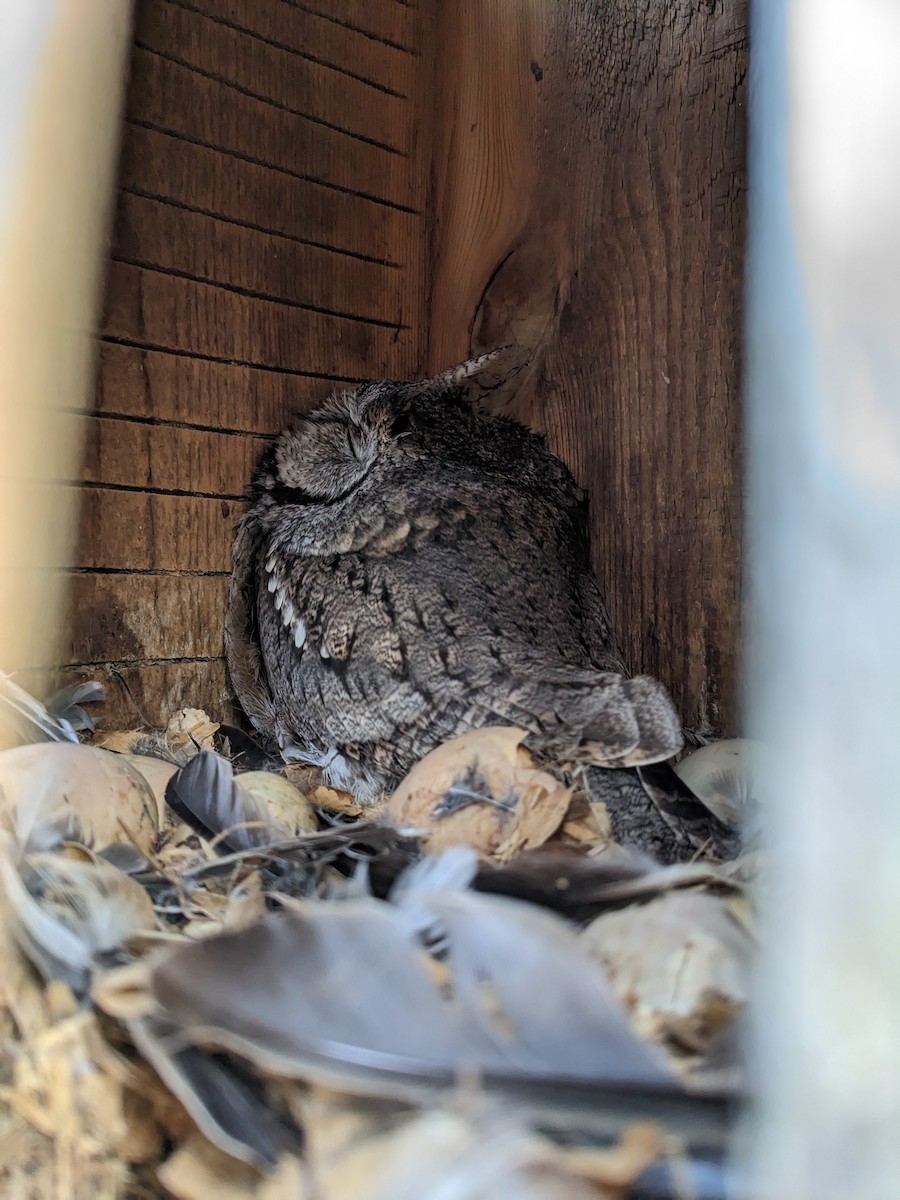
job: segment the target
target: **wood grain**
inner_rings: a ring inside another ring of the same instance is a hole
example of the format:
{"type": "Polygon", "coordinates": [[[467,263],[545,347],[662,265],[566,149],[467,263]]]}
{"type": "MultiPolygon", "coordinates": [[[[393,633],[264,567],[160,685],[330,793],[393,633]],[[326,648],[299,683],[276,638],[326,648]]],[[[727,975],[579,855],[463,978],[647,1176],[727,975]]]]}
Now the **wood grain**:
{"type": "Polygon", "coordinates": [[[83,481],[94,484],[177,492],[235,499],[242,498],[254,467],[265,445],[262,438],[123,420],[91,417],[88,423],[83,481]]]}
{"type": "Polygon", "coordinates": [[[381,0],[352,11],[335,0],[301,6],[276,0],[138,0],[115,229],[111,247],[99,351],[95,416],[88,421],[68,662],[111,674],[112,698],[106,722],[132,724],[138,719],[121,679],[125,679],[147,718],[158,723],[187,702],[231,716],[222,655],[222,626],[233,525],[264,435],[343,385],[375,376],[417,375],[423,365],[426,273],[423,209],[427,199],[431,121],[425,56],[414,52],[428,18],[416,9],[381,0]]]}
{"type": "Polygon", "coordinates": [[[352,28],[358,29],[387,44],[414,51],[418,49],[420,26],[415,20],[416,14],[410,9],[394,0],[367,0],[364,5],[355,0],[303,0],[302,7],[352,28]]]}
{"type": "Polygon", "coordinates": [[[119,198],[113,256],[125,262],[145,264],[187,274],[199,280],[221,283],[246,290],[262,297],[400,325],[409,324],[411,299],[402,270],[352,258],[336,262],[332,252],[291,239],[248,228],[125,192],[119,198]]]}
{"type": "Polygon", "coordinates": [[[136,35],[141,44],[217,76],[260,97],[331,126],[337,126],[351,134],[407,153],[415,112],[402,97],[392,95],[343,72],[257,38],[251,38],[239,29],[212,19],[208,14],[164,0],[146,0],[138,6],[136,35]]]}
{"type": "Polygon", "coordinates": [[[232,528],[244,505],[239,501],[112,490],[100,487],[82,490],[80,497],[80,565],[84,567],[136,571],[162,570],[200,572],[222,572],[230,570],[232,528]]]}
{"type": "MultiPolygon", "coordinates": [[[[405,51],[367,37],[362,33],[309,10],[281,0],[180,0],[181,4],[232,24],[242,31],[254,34],[310,60],[329,65],[356,79],[367,82],[372,88],[400,97],[408,97],[415,88],[417,68],[416,58],[405,51]]],[[[368,4],[354,6],[359,10],[368,8],[368,4]]],[[[318,6],[326,12],[325,2],[318,6]]]]}
{"type": "Polygon", "coordinates": [[[440,94],[429,362],[435,370],[473,350],[503,342],[521,312],[531,310],[528,336],[544,340],[542,369],[513,405],[513,413],[543,432],[591,493],[593,557],[631,667],[657,674],[671,687],[686,724],[705,731],[729,732],[736,724],[740,528],[740,367],[741,281],[744,210],[744,88],[747,64],[746,3],[741,0],[651,6],[637,22],[626,0],[505,6],[456,2],[440,6],[437,40],[445,49],[440,94]]]}
{"type": "MultiPolygon", "coordinates": [[[[122,152],[119,181],[123,188],[216,216],[285,237],[291,237],[404,267],[422,228],[421,217],[384,206],[246,161],[165,133],[129,125],[122,152]]],[[[333,276],[341,274],[344,264],[335,262],[330,269],[333,276]]]]}
{"type": "Polygon", "coordinates": [[[59,673],[54,685],[59,687],[89,679],[99,679],[106,688],[106,701],[95,717],[99,732],[139,728],[145,725],[164,727],[173,714],[183,707],[202,707],[215,720],[233,721],[235,714],[223,659],[200,660],[135,664],[123,663],[98,663],[80,667],[69,667],[59,673]]]}
{"type": "Polygon", "coordinates": [[[293,411],[308,411],[342,384],[332,381],[203,360],[180,354],[145,350],[109,343],[100,343],[96,412],[139,417],[146,420],[270,434],[279,431],[293,411]]]}
{"type": "Polygon", "coordinates": [[[160,271],[113,262],[109,269],[102,333],[156,348],[175,349],[229,361],[341,377],[357,373],[362,365],[372,376],[393,376],[402,370],[405,349],[403,331],[258,298],[160,271]]]}
{"type": "Polygon", "coordinates": [[[367,197],[373,203],[407,208],[414,203],[413,184],[403,156],[354,138],[257,99],[187,67],[136,45],[132,58],[128,108],[130,119],[266,165],[273,169],[367,197]]]}
{"type": "Polygon", "coordinates": [[[116,661],[146,661],[194,657],[213,658],[222,657],[225,602],[228,580],[223,576],[174,574],[166,575],[82,573],[71,579],[72,610],[75,615],[63,665],[116,661]]]}
{"type": "MultiPolygon", "coordinates": [[[[435,41],[442,49],[437,68],[433,217],[429,230],[432,277],[428,351],[430,368],[437,371],[468,356],[470,332],[482,295],[495,272],[516,245],[528,223],[535,224],[535,205],[545,184],[538,172],[540,94],[528,63],[542,58],[553,0],[495,5],[479,0],[469,15],[462,0],[438,6],[435,41]]],[[[527,283],[519,291],[520,301],[527,297],[527,283]]]]}

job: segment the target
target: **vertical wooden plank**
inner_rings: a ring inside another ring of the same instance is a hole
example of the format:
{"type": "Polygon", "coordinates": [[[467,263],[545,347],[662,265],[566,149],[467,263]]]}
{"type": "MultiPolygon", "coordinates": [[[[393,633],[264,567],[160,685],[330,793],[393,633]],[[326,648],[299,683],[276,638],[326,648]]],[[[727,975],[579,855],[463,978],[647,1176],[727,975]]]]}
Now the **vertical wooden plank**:
{"type": "Polygon", "coordinates": [[[770,866],[763,894],[763,958],[752,1055],[760,1099],[750,1195],[891,1200],[900,1193],[900,961],[898,954],[900,782],[884,760],[883,747],[895,748],[900,722],[900,355],[896,333],[900,319],[900,162],[900,76],[896,68],[900,13],[894,5],[865,0],[850,9],[834,0],[763,0],[754,7],[754,64],[748,374],[749,558],[753,621],[747,656],[754,730],[782,752],[769,803],[770,866]]]}
{"type": "Polygon", "coordinates": [[[542,431],[590,492],[594,561],[631,668],[660,675],[671,688],[686,724],[703,732],[732,730],[735,723],[740,539],[740,345],[744,172],[744,83],[747,63],[746,0],[646,5],[639,22],[626,0],[492,4],[455,1],[440,7],[441,96],[436,153],[436,203],[429,364],[435,371],[470,352],[512,341],[542,352],[529,385],[517,396],[511,413],[542,431]]]}

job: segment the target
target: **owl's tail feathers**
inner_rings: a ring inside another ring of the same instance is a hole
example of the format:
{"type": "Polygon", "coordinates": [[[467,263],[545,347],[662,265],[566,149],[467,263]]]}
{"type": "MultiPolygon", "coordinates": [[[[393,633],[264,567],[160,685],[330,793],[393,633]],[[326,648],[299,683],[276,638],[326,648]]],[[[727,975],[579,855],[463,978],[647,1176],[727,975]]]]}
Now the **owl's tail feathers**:
{"type": "Polygon", "coordinates": [[[584,717],[576,757],[597,766],[610,767],[628,767],[664,761],[678,752],[683,746],[681,723],[667,691],[657,679],[645,676],[631,678],[605,673],[599,678],[603,681],[582,699],[584,717]]]}

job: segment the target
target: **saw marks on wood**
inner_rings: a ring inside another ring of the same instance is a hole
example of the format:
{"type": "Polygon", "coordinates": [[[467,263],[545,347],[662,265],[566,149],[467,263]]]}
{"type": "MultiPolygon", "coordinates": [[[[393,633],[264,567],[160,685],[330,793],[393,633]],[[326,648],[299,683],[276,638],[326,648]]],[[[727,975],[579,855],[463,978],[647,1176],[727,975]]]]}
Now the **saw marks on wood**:
{"type": "Polygon", "coordinates": [[[89,418],[80,505],[80,543],[71,585],[72,617],[67,659],[69,674],[108,674],[112,683],[107,722],[136,721],[134,702],[154,721],[188,702],[223,716],[226,698],[222,626],[233,527],[263,439],[337,388],[372,375],[415,375],[422,370],[424,353],[426,141],[432,118],[420,92],[425,88],[424,11],[381,0],[359,6],[323,0],[301,6],[278,0],[137,0],[133,52],[99,349],[96,414],[89,418]]]}

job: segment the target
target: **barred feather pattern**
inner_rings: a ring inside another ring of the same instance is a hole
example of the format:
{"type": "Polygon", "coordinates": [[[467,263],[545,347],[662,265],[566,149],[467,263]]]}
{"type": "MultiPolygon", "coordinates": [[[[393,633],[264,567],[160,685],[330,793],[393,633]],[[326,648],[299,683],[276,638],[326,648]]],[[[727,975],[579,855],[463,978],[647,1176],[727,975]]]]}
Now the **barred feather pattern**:
{"type": "Polygon", "coordinates": [[[336,396],[284,432],[263,454],[251,484],[250,504],[237,529],[226,632],[229,669],[238,698],[258,731],[278,742],[284,755],[323,763],[331,778],[366,800],[397,781],[427,751],[456,734],[494,723],[525,728],[532,748],[546,758],[618,767],[668,758],[681,747],[680,726],[668,696],[658,680],[627,677],[589,559],[585,502],[566,466],[546,449],[543,439],[511,420],[480,412],[469,394],[478,364],[469,374],[459,369],[418,384],[377,382],[336,396]]]}

